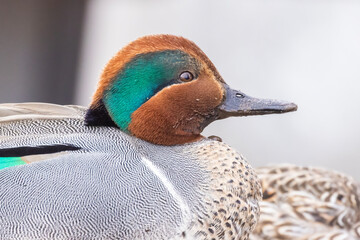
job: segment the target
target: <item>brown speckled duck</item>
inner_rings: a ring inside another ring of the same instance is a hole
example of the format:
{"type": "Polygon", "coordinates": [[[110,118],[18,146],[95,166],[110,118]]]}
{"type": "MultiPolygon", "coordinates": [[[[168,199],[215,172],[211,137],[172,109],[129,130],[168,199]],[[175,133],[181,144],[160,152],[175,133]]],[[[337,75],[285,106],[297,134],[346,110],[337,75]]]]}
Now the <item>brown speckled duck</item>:
{"type": "Polygon", "coordinates": [[[255,169],[261,181],[263,192],[263,201],[260,201],[261,215],[255,231],[251,237],[252,240],[345,240],[360,240],[360,184],[350,177],[337,172],[319,168],[303,167],[291,165],[281,165],[255,169]]]}
{"type": "Polygon", "coordinates": [[[201,134],[202,130],[213,121],[231,116],[240,116],[287,112],[296,110],[296,104],[252,98],[239,91],[233,90],[227,85],[206,55],[192,42],[181,37],[165,35],[143,37],[131,43],[118,52],[109,62],[105,68],[90,107],[66,106],[39,103],[7,104],[0,105],[0,239],[222,239],[247,239],[254,228],[259,216],[258,203],[261,199],[261,187],[254,170],[236,151],[224,143],[205,138],[201,134]]]}

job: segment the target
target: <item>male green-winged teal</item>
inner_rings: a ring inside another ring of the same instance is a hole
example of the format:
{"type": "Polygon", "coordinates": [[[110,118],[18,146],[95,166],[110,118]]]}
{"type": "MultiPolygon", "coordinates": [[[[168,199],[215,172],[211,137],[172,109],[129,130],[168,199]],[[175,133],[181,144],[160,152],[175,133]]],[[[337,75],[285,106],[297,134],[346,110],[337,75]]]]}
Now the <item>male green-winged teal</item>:
{"type": "Polygon", "coordinates": [[[194,43],[181,37],[165,35],[143,37],[131,43],[117,53],[106,66],[89,109],[77,106],[63,106],[39,103],[9,104],[0,105],[0,214],[0,239],[247,239],[259,216],[258,202],[261,198],[261,187],[255,172],[242,156],[226,144],[202,137],[200,133],[212,121],[226,117],[288,112],[297,109],[295,104],[277,101],[252,98],[241,92],[233,90],[226,84],[209,59],[194,43]]]}

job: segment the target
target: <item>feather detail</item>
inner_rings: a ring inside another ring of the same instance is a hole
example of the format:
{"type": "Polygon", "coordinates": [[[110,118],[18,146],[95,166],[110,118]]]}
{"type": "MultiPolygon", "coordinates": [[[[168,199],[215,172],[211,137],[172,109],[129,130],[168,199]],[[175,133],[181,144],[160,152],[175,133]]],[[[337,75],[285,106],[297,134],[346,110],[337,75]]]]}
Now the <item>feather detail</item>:
{"type": "Polygon", "coordinates": [[[11,104],[0,104],[0,123],[23,120],[28,119],[52,119],[75,118],[83,118],[86,108],[81,106],[69,105],[62,105],[43,103],[13,103],[11,104]]]}
{"type": "Polygon", "coordinates": [[[53,159],[62,155],[64,155],[68,153],[69,152],[56,152],[58,153],[42,154],[32,155],[21,157],[21,160],[28,164],[29,163],[38,162],[50,159],[53,159]]]}
{"type": "Polygon", "coordinates": [[[64,151],[75,151],[80,149],[82,148],[69,144],[53,144],[55,145],[50,145],[30,146],[23,146],[19,147],[7,148],[0,149],[0,157],[19,157],[32,155],[45,154],[49,154],[56,153],[64,151]]]}
{"type": "Polygon", "coordinates": [[[25,162],[19,157],[0,157],[0,169],[1,169],[14,166],[26,164],[26,162],[25,162]]]}
{"type": "Polygon", "coordinates": [[[28,142],[27,139],[34,135],[39,138],[50,137],[52,133],[56,132],[60,134],[64,131],[76,131],[80,126],[75,125],[81,123],[86,110],[85,107],[70,105],[65,106],[61,105],[42,103],[14,103],[12,104],[0,104],[0,169],[35,162],[52,159],[69,152],[78,150],[81,148],[68,143],[57,142],[49,143],[39,143],[37,144],[32,141],[28,142]],[[63,125],[69,122],[73,124],[73,128],[69,128],[63,125]]]}
{"type": "Polygon", "coordinates": [[[359,239],[360,233],[360,185],[350,177],[337,172],[319,168],[303,167],[288,165],[279,166],[265,167],[256,170],[261,180],[264,198],[260,204],[261,214],[260,219],[251,239],[281,239],[285,240],[290,239],[300,240],[311,239],[322,239],[326,240],[335,239],[359,239]]]}

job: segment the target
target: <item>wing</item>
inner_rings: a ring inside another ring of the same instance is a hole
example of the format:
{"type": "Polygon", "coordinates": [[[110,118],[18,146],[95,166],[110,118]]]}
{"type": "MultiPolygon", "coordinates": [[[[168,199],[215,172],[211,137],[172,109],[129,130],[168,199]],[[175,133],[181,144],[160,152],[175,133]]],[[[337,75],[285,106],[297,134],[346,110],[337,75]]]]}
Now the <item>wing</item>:
{"type": "Polygon", "coordinates": [[[155,175],[141,162],[141,158],[135,152],[114,153],[112,148],[105,152],[104,148],[97,151],[79,152],[68,153],[49,160],[0,170],[0,239],[7,239],[147,239],[163,239],[167,238],[159,234],[165,234],[176,235],[176,228],[182,223],[181,210],[170,194],[155,175]]]}
{"type": "Polygon", "coordinates": [[[261,211],[260,220],[253,235],[253,240],[257,237],[261,239],[350,239],[360,239],[360,185],[351,178],[342,174],[332,171],[316,168],[312,168],[287,165],[283,166],[266,167],[257,169],[263,188],[263,200],[260,205],[261,211]]]}
{"type": "MultiPolygon", "coordinates": [[[[183,211],[177,200],[151,168],[144,163],[143,156],[135,142],[140,141],[112,127],[88,127],[84,125],[83,118],[84,109],[80,107],[36,104],[0,105],[2,116],[0,120],[0,153],[4,159],[0,159],[6,167],[0,170],[0,239],[166,239],[177,234],[184,221],[183,211]]],[[[163,162],[177,161],[170,157],[163,162]]],[[[180,161],[184,158],[175,151],[180,161]]],[[[146,145],[144,142],[141,149],[146,145]]]]}
{"type": "Polygon", "coordinates": [[[19,121],[29,119],[33,120],[40,119],[50,119],[73,118],[82,118],[86,109],[85,107],[72,105],[61,105],[45,103],[10,103],[8,104],[0,104],[0,124],[8,123],[14,121],[19,121]]]}
{"type": "Polygon", "coordinates": [[[39,103],[18,103],[14,104],[0,104],[0,169],[44,160],[53,158],[70,151],[79,150],[79,148],[69,143],[45,143],[36,146],[32,141],[33,138],[45,138],[52,135],[58,134],[69,133],[72,131],[76,132],[75,126],[80,123],[85,111],[85,107],[75,106],[65,106],[53,104],[39,103]]]}

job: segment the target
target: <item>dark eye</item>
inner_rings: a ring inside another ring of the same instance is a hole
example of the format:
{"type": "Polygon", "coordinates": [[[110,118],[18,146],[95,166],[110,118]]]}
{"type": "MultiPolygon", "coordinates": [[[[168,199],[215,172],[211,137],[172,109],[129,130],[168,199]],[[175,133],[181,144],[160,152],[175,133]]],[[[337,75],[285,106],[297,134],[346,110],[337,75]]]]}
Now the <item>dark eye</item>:
{"type": "Polygon", "coordinates": [[[189,81],[193,80],[194,77],[193,77],[192,73],[191,73],[187,71],[183,72],[182,72],[179,77],[181,81],[185,82],[189,82],[189,81]]]}

